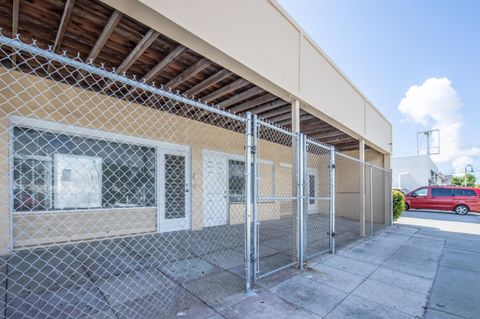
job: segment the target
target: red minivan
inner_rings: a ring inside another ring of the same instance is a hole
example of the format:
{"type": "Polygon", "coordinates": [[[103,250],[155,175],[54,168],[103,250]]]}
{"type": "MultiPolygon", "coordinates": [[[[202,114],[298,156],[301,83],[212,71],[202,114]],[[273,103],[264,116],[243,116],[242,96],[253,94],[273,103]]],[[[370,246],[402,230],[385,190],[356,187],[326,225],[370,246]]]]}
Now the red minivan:
{"type": "Polygon", "coordinates": [[[406,209],[419,209],[440,210],[453,211],[457,214],[463,215],[468,214],[469,211],[478,212],[480,211],[480,189],[467,187],[447,186],[425,186],[410,192],[405,195],[406,205],[406,209]]]}

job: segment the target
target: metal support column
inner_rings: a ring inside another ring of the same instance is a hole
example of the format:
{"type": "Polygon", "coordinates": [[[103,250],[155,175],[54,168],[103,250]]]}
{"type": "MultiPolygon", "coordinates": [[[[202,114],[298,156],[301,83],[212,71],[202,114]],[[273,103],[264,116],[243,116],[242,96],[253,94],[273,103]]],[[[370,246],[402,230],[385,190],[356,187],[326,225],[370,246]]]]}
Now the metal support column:
{"type": "Polygon", "coordinates": [[[335,197],[335,149],[332,145],[330,153],[330,181],[329,186],[330,199],[329,206],[330,216],[329,231],[330,249],[332,254],[335,254],[335,197]]]}
{"type": "Polygon", "coordinates": [[[246,137],[245,146],[245,188],[246,200],[245,204],[246,208],[245,225],[245,268],[246,290],[247,293],[251,291],[252,275],[252,265],[251,242],[251,216],[252,206],[251,204],[252,200],[251,191],[252,182],[251,184],[252,172],[252,137],[251,139],[252,126],[251,119],[252,117],[250,112],[247,112],[246,117],[246,128],[245,139],[246,137]]]}
{"type": "Polygon", "coordinates": [[[258,235],[259,231],[258,212],[258,178],[259,180],[258,167],[257,142],[258,138],[258,117],[255,113],[253,116],[253,139],[252,146],[253,160],[252,175],[253,181],[253,193],[252,195],[253,199],[252,203],[253,223],[252,253],[253,259],[253,281],[256,280],[259,273],[259,239],[258,235]]]}

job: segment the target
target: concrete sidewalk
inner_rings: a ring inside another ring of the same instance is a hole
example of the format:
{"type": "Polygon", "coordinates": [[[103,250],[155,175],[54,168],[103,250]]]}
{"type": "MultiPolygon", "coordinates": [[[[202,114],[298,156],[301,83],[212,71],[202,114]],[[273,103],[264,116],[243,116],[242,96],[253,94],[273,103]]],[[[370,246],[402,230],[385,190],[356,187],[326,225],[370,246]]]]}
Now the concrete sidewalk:
{"type": "Polygon", "coordinates": [[[430,297],[426,314],[426,319],[480,318],[480,215],[471,213],[465,216],[461,216],[450,213],[409,211],[398,222],[402,224],[421,228],[416,234],[444,240],[445,243],[437,273],[430,297]]]}
{"type": "Polygon", "coordinates": [[[228,318],[423,318],[480,318],[480,304],[480,215],[457,216],[453,214],[426,212],[406,212],[398,223],[375,236],[341,249],[335,256],[329,255],[322,256],[310,262],[306,271],[302,273],[294,270],[285,270],[261,281],[256,284],[255,294],[220,312],[221,316],[228,318]]]}
{"type": "Polygon", "coordinates": [[[229,318],[397,318],[418,318],[424,315],[429,293],[435,277],[444,245],[443,238],[421,235],[418,228],[394,226],[378,235],[340,250],[335,256],[327,255],[310,262],[306,271],[301,273],[293,270],[285,270],[257,283],[256,294],[221,312],[222,316],[229,318]]]}

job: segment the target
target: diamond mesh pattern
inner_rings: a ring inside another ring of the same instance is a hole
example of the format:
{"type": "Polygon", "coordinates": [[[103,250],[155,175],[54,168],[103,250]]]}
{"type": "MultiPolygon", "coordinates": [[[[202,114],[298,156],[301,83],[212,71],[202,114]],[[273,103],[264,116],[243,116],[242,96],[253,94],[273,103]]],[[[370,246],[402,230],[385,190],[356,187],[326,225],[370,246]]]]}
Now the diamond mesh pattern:
{"type": "MultiPolygon", "coordinates": [[[[295,134],[261,120],[256,128],[256,160],[253,164],[257,173],[247,186],[245,149],[246,119],[177,94],[124,77],[76,58],[72,59],[0,35],[0,180],[4,183],[0,190],[0,310],[8,318],[159,318],[182,317],[209,318],[239,300],[245,288],[246,192],[250,187],[257,190],[254,232],[257,241],[253,244],[258,257],[255,270],[256,279],[297,264],[298,215],[297,204],[303,199],[305,254],[307,258],[329,249],[330,198],[330,149],[307,138],[305,157],[295,159],[300,146],[295,134]],[[304,198],[300,199],[296,190],[303,173],[304,198]],[[300,163],[305,163],[305,172],[296,173],[300,163]]],[[[360,171],[364,164],[336,153],[336,240],[340,246],[358,237],[360,228],[360,171]]],[[[368,208],[374,232],[389,223],[385,199],[390,200],[391,174],[372,166],[370,170],[372,203],[368,208]]]]}
{"type": "Polygon", "coordinates": [[[21,48],[14,49],[2,39],[0,47],[0,175],[4,185],[0,190],[1,239],[0,244],[0,310],[9,318],[166,318],[182,316],[209,318],[219,309],[230,305],[245,290],[245,180],[239,177],[233,185],[229,185],[229,161],[240,161],[236,176],[244,177],[245,137],[245,119],[167,91],[146,85],[76,59],[68,59],[65,55],[46,58],[51,53],[16,41],[21,48]],[[241,194],[233,202],[230,197],[241,194]]]}

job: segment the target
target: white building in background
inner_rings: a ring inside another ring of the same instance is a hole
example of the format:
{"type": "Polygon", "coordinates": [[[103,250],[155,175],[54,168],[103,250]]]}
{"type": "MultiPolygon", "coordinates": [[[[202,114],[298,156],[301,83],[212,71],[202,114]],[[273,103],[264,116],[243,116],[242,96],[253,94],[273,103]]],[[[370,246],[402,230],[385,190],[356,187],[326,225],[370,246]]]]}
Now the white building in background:
{"type": "Polygon", "coordinates": [[[411,156],[408,156],[393,158],[392,162],[393,180],[393,187],[410,191],[422,186],[433,185],[442,185],[447,183],[447,180],[444,175],[440,173],[438,168],[428,155],[415,155],[411,156]]]}

